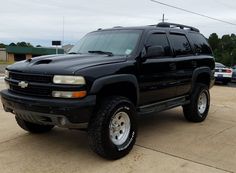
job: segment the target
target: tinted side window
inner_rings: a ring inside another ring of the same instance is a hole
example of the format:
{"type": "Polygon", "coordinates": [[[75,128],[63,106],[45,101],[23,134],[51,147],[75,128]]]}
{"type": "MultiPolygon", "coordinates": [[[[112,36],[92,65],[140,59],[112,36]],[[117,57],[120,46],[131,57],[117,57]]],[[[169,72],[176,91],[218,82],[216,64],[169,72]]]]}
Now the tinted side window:
{"type": "Polygon", "coordinates": [[[212,55],[212,52],[210,47],[207,41],[204,37],[203,35],[196,33],[190,33],[189,35],[192,40],[194,44],[194,48],[197,54],[202,55],[202,54],[207,55],[212,55]]]}
{"type": "Polygon", "coordinates": [[[173,34],[171,34],[170,37],[170,41],[172,45],[176,55],[177,56],[192,54],[192,51],[189,43],[185,35],[173,34]]]}
{"type": "Polygon", "coordinates": [[[151,34],[148,39],[147,44],[150,46],[162,46],[164,50],[165,54],[164,56],[171,56],[171,53],[169,43],[167,39],[167,38],[166,34],[154,33],[155,34],[151,34]]]}

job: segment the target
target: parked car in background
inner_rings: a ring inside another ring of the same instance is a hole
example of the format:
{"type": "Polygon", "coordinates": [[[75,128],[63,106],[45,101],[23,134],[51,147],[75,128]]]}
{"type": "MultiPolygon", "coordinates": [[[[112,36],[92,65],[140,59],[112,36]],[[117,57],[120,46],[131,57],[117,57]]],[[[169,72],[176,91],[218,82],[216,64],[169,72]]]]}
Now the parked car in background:
{"type": "Polygon", "coordinates": [[[232,69],[227,67],[224,65],[220,63],[217,63],[216,61],[215,66],[215,81],[217,82],[221,82],[226,85],[230,82],[231,82],[233,71],[232,69]]]}
{"type": "Polygon", "coordinates": [[[236,82],[236,65],[234,65],[233,68],[232,80],[230,81],[235,82],[236,82]]]}

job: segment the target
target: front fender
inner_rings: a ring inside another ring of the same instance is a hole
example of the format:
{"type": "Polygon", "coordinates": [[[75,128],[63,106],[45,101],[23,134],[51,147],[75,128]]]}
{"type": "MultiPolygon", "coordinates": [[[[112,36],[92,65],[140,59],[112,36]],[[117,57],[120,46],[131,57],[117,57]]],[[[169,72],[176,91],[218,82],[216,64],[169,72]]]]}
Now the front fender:
{"type": "Polygon", "coordinates": [[[90,90],[90,94],[97,94],[104,86],[117,83],[124,82],[128,82],[132,84],[135,87],[137,96],[137,104],[139,100],[139,91],[138,82],[136,76],[131,74],[117,74],[115,75],[107,76],[96,79],[93,83],[90,90]]]}

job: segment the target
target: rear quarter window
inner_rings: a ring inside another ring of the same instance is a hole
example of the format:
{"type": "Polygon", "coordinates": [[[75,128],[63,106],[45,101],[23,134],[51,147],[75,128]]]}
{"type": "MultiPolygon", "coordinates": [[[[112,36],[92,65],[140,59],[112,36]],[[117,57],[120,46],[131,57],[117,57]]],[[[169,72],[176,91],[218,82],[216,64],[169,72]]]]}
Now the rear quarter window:
{"type": "Polygon", "coordinates": [[[193,42],[194,48],[197,55],[212,55],[212,51],[205,37],[202,35],[198,33],[189,33],[189,35],[191,39],[193,42]]]}

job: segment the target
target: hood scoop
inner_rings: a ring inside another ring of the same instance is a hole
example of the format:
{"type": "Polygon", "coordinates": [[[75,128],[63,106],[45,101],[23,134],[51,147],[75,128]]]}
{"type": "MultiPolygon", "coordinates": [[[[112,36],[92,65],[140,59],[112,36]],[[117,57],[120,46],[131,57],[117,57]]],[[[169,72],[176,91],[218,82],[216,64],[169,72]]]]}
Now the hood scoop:
{"type": "Polygon", "coordinates": [[[42,59],[44,60],[40,60],[34,63],[34,65],[44,64],[48,64],[53,60],[51,59],[42,59]]]}

